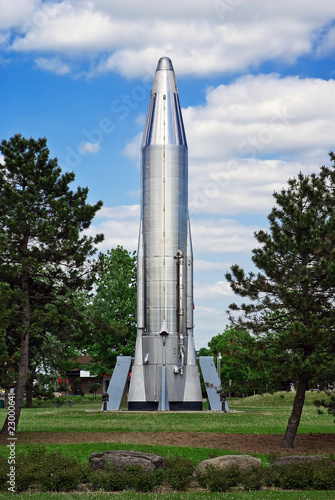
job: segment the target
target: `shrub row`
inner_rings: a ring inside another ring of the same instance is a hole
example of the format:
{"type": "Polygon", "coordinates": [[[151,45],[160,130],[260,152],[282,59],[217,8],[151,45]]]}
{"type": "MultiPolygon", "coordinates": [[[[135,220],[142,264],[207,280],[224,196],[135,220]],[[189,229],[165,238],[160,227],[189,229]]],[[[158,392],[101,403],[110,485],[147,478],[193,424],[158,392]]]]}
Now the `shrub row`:
{"type": "MultiPolygon", "coordinates": [[[[38,447],[34,448],[28,448],[28,453],[18,453],[15,462],[15,488],[16,492],[21,492],[35,486],[42,491],[70,491],[76,489],[80,482],[87,482],[90,471],[89,466],[81,463],[73,457],[68,456],[59,451],[47,453],[45,447],[38,447]]],[[[0,489],[4,490],[8,490],[8,473],[9,465],[7,459],[1,456],[0,463],[0,489]]]]}
{"type": "MultiPolygon", "coordinates": [[[[42,491],[69,491],[77,489],[80,483],[86,483],[88,488],[92,490],[119,491],[129,489],[141,492],[148,492],[164,484],[174,490],[187,490],[195,480],[202,487],[211,492],[223,492],[237,486],[242,487],[246,490],[259,490],[266,486],[275,487],[283,489],[322,490],[335,490],[335,462],[330,460],[323,460],[313,463],[276,465],[264,469],[256,468],[244,473],[236,465],[221,471],[209,465],[203,475],[194,477],[194,473],[196,465],[192,460],[178,456],[167,458],[165,462],[165,470],[159,469],[154,472],[144,472],[138,467],[127,467],[123,471],[111,466],[103,471],[91,470],[88,464],[83,464],[74,458],[63,454],[59,451],[48,453],[43,447],[29,448],[26,454],[21,453],[17,455],[16,460],[15,488],[18,493],[33,488],[42,491]]],[[[5,491],[8,487],[8,460],[0,456],[0,490],[5,491]]]]}
{"type": "Polygon", "coordinates": [[[246,490],[251,491],[261,490],[265,486],[270,486],[286,490],[294,489],[307,490],[335,490],[335,462],[328,460],[321,460],[317,462],[306,462],[302,464],[288,464],[276,465],[263,469],[257,467],[243,473],[238,467],[234,465],[224,470],[219,470],[212,466],[207,466],[205,473],[197,478],[201,486],[212,492],[220,492],[229,491],[232,487],[241,486],[246,490]]]}

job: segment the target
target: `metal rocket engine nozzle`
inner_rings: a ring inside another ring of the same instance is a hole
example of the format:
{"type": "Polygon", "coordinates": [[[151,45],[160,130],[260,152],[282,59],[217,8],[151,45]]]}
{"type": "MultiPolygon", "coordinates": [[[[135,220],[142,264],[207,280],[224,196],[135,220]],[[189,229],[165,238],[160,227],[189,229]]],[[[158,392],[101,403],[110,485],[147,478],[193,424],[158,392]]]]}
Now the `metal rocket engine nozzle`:
{"type": "Polygon", "coordinates": [[[148,410],[153,409],[178,409],[199,410],[202,406],[202,399],[199,375],[195,357],[193,333],[193,259],[188,209],[188,149],[173,66],[170,58],[162,57],[158,63],[148,109],[141,150],[141,217],[138,252],[138,333],[128,399],[128,409],[148,410]]]}

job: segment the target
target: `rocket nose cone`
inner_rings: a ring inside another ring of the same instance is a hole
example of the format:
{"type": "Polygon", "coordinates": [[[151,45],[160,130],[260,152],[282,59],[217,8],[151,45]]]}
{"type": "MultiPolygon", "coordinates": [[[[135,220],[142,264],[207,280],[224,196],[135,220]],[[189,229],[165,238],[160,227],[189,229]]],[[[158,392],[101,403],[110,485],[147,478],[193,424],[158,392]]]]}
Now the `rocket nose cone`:
{"type": "Polygon", "coordinates": [[[175,74],[171,60],[167,57],[162,57],[158,62],[153,84],[142,143],[142,149],[149,146],[154,146],[179,145],[187,148],[187,144],[185,134],[180,106],[176,81],[175,74]]]}
{"type": "Polygon", "coordinates": [[[174,71],[174,70],[171,59],[167,57],[161,57],[158,62],[157,66],[156,71],[161,70],[170,70],[174,71]]]}

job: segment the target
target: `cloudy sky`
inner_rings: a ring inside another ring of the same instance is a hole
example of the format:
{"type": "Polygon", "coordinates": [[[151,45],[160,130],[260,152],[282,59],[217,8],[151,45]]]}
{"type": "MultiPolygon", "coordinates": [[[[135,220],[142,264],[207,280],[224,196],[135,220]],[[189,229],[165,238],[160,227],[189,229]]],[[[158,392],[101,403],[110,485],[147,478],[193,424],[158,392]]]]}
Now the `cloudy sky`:
{"type": "Polygon", "coordinates": [[[52,157],[57,156],[62,169],[76,172],[76,185],[89,186],[91,203],[102,198],[104,205],[90,231],[104,232],[106,238],[100,249],[104,251],[120,244],[130,250],[136,250],[139,224],[140,143],[155,67],[160,56],[170,56],[175,68],[189,148],[189,198],[195,260],[195,339],[197,348],[204,346],[228,324],[226,311],[230,302],[240,300],[231,293],[223,275],[235,262],[252,271],[251,252],[256,245],[254,230],[267,227],[267,216],[273,205],[272,193],[285,185],[289,177],[318,170],[322,164],[329,164],[328,152],[334,149],[335,72],[335,1],[328,0],[192,0],[161,2],[126,0],[0,0],[0,140],[20,132],[27,137],[47,137],[52,157]]]}

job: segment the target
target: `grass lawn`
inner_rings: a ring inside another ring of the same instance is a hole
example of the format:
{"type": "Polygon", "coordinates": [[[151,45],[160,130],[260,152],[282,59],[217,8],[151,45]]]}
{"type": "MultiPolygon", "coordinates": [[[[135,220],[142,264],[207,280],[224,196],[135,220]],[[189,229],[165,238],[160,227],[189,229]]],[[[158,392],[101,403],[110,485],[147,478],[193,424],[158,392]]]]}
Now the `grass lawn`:
{"type": "MultiPolygon", "coordinates": [[[[162,432],[168,430],[172,432],[208,432],[250,434],[283,434],[292,408],[294,393],[278,393],[274,395],[253,396],[248,398],[228,400],[229,408],[237,411],[232,413],[210,412],[206,411],[199,413],[141,412],[139,417],[139,413],[126,411],[108,412],[93,411],[101,409],[101,401],[88,399],[74,402],[71,408],[65,404],[57,409],[52,403],[43,403],[39,406],[31,409],[22,409],[18,432],[36,432],[40,431],[67,432],[83,431],[88,432],[110,432],[114,431],[129,432],[140,431],[162,432]]],[[[332,416],[326,413],[319,415],[313,401],[319,398],[318,394],[308,392],[298,433],[333,433],[335,429],[334,420],[332,416]]],[[[5,410],[0,410],[0,425],[2,425],[6,414],[5,410]]]]}
{"type": "MultiPolygon", "coordinates": [[[[76,444],[43,444],[42,446],[46,448],[47,452],[61,450],[64,454],[75,457],[83,463],[87,463],[91,453],[109,450],[117,450],[119,449],[139,451],[156,454],[166,458],[175,455],[184,456],[198,463],[203,460],[216,456],[229,455],[237,455],[241,453],[234,451],[211,448],[183,447],[160,445],[146,445],[118,443],[78,443],[76,444]]],[[[29,448],[41,446],[37,444],[17,444],[16,449],[16,453],[24,452],[29,448]]],[[[263,465],[267,466],[269,464],[267,455],[257,454],[253,454],[253,456],[262,460],[263,465]]],[[[1,455],[7,457],[9,452],[3,446],[0,450],[1,455]]]]}
{"type": "MultiPolygon", "coordinates": [[[[217,493],[198,493],[194,492],[186,493],[162,493],[158,494],[152,493],[138,493],[130,491],[111,493],[106,492],[72,493],[44,493],[34,494],[24,493],[15,495],[15,499],[22,500],[61,500],[65,499],[74,500],[84,500],[88,499],[99,500],[103,500],[106,498],[115,498],[115,500],[131,500],[135,499],[158,500],[201,500],[205,498],[216,500],[310,500],[334,500],[334,491],[275,491],[253,492],[217,493]]],[[[0,494],[0,499],[8,499],[8,494],[0,494]]]]}

